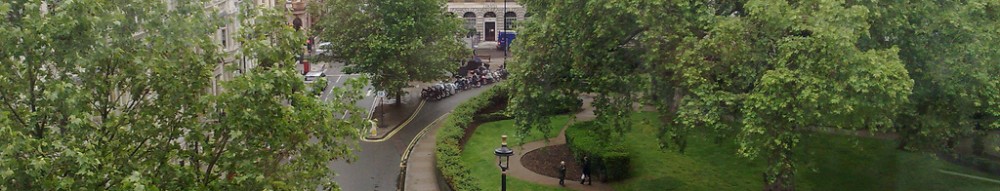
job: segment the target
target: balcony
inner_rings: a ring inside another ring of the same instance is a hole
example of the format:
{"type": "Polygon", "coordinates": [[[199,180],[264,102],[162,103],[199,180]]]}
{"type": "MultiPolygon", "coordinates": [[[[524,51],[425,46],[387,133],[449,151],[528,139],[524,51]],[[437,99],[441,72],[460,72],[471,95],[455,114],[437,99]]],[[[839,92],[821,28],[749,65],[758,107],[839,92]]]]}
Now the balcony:
{"type": "Polygon", "coordinates": [[[306,11],[306,1],[302,0],[300,0],[300,1],[292,3],[292,11],[297,12],[302,12],[306,11]]]}

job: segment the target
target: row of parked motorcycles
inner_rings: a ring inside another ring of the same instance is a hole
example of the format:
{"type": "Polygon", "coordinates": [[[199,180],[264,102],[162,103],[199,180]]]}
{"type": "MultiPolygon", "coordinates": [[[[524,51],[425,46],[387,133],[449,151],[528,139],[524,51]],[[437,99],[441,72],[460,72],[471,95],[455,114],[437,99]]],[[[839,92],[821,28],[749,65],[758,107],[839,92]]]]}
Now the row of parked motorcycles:
{"type": "Polygon", "coordinates": [[[494,83],[496,83],[507,78],[509,74],[506,69],[502,68],[495,71],[491,71],[485,67],[481,67],[475,70],[471,70],[469,75],[461,76],[457,76],[453,82],[443,82],[424,88],[421,93],[421,97],[426,100],[437,101],[451,96],[461,91],[477,88],[494,83]]]}

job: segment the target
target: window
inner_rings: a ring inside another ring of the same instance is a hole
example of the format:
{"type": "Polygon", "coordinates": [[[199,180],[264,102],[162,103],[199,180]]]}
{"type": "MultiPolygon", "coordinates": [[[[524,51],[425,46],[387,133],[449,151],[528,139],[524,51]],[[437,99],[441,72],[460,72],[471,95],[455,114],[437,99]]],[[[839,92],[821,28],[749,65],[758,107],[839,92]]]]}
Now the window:
{"type": "Polygon", "coordinates": [[[462,16],[465,20],[465,27],[469,32],[467,33],[467,37],[470,37],[474,35],[476,28],[476,14],[472,12],[467,12],[462,16]]]}
{"type": "Polygon", "coordinates": [[[227,45],[227,41],[228,37],[227,31],[224,27],[222,30],[221,28],[220,36],[221,44],[224,50],[229,47],[227,45]]]}
{"type": "Polygon", "coordinates": [[[516,13],[512,12],[506,12],[504,15],[504,30],[510,30],[517,26],[514,25],[517,21],[516,13]]]}

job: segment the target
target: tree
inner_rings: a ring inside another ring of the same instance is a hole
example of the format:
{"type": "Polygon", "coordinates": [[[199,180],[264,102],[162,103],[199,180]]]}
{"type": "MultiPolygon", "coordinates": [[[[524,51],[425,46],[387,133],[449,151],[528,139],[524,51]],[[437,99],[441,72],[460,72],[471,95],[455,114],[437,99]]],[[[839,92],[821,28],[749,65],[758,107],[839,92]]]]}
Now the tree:
{"type": "Polygon", "coordinates": [[[343,121],[330,119],[335,112],[353,108],[349,102],[358,96],[358,89],[336,91],[336,102],[328,104],[306,94],[302,83],[293,71],[290,57],[297,49],[284,42],[303,39],[277,19],[276,11],[261,11],[269,14],[251,26],[254,32],[271,34],[249,37],[245,42],[269,42],[267,46],[247,46],[246,52],[262,59],[276,58],[272,67],[261,67],[222,85],[227,89],[218,96],[208,95],[213,70],[222,57],[219,45],[210,38],[218,26],[211,20],[213,13],[205,8],[205,2],[178,2],[121,0],[109,1],[48,1],[48,5],[36,0],[0,1],[0,44],[0,87],[0,140],[5,146],[0,149],[0,189],[23,190],[112,190],[135,189],[204,190],[313,189],[320,185],[335,188],[329,179],[332,174],[325,165],[329,160],[349,157],[349,145],[342,142],[344,138],[353,136],[352,126],[360,123],[358,117],[343,121]]]}
{"type": "Polygon", "coordinates": [[[791,2],[780,0],[751,0],[742,5],[746,15],[734,14],[716,17],[703,38],[689,38],[682,41],[689,46],[680,51],[677,65],[669,68],[680,84],[684,94],[676,122],[689,126],[708,124],[712,127],[731,128],[738,133],[739,154],[751,158],[763,157],[769,166],[763,178],[766,182],[765,190],[793,190],[796,158],[793,152],[804,132],[817,128],[879,131],[891,127],[898,108],[907,103],[913,83],[898,57],[896,48],[864,49],[856,46],[869,25],[866,21],[868,9],[860,6],[848,6],[842,1],[825,1],[791,2]]]}
{"type": "MultiPolygon", "coordinates": [[[[683,150],[683,137],[688,129],[708,128],[736,138],[740,146],[739,154],[748,158],[765,158],[769,168],[764,175],[767,190],[794,190],[793,180],[796,160],[793,150],[804,132],[820,128],[879,131],[892,127],[897,109],[905,103],[913,85],[894,48],[863,49],[857,45],[868,27],[866,9],[860,6],[848,6],[842,1],[791,2],[778,0],[727,1],[719,2],[679,1],[619,1],[613,2],[568,0],[524,3],[543,5],[534,21],[525,25],[521,49],[515,49],[514,81],[525,85],[512,92],[516,116],[521,120],[531,121],[539,117],[525,110],[552,103],[536,98],[549,94],[572,94],[576,92],[593,92],[611,97],[646,88],[647,98],[657,105],[666,123],[677,127],[665,127],[663,139],[670,139],[683,150]],[[644,76],[650,84],[639,83],[632,76],[644,76]],[[624,55],[608,50],[626,50],[624,55]],[[628,59],[641,56],[641,62],[628,59]]],[[[628,115],[614,115],[630,111],[633,100],[597,104],[600,120],[626,120],[628,115]]]]}
{"type": "Polygon", "coordinates": [[[538,13],[532,20],[526,23],[519,32],[519,46],[514,47],[514,58],[511,65],[512,81],[521,86],[514,86],[512,92],[512,111],[523,133],[546,123],[548,117],[545,109],[564,104],[565,99],[557,99],[553,97],[564,97],[575,98],[581,93],[596,93],[594,105],[601,133],[607,139],[620,135],[630,126],[629,119],[636,92],[642,83],[638,76],[642,71],[639,57],[643,51],[636,40],[645,29],[635,23],[637,7],[633,1],[522,1],[526,5],[538,5],[538,7],[528,6],[530,12],[538,13]]]}
{"type": "Polygon", "coordinates": [[[696,51],[690,51],[699,41],[708,37],[711,26],[729,16],[745,16],[746,12],[743,7],[744,1],[713,1],[709,2],[681,0],[659,0],[655,1],[644,1],[640,10],[638,23],[649,28],[642,36],[641,44],[647,51],[643,56],[645,78],[648,82],[644,90],[644,100],[656,107],[663,125],[659,129],[661,148],[673,148],[682,153],[686,150],[686,135],[697,127],[712,130],[717,137],[716,141],[735,136],[737,128],[733,128],[739,110],[733,105],[739,97],[735,94],[727,93],[745,91],[751,81],[744,79],[757,74],[741,72],[752,70],[755,65],[735,65],[723,66],[707,65],[695,66],[683,64],[681,58],[696,51]],[[704,71],[712,71],[726,77],[713,79],[719,86],[706,86],[696,89],[687,89],[689,84],[699,82],[706,79],[689,77],[683,74],[700,73],[704,71]],[[700,99],[684,99],[690,96],[694,96],[700,99]]]}
{"type": "MultiPolygon", "coordinates": [[[[897,47],[901,50],[899,55],[915,82],[914,93],[909,97],[911,101],[897,118],[896,132],[900,134],[899,149],[919,149],[952,150],[958,139],[973,136],[979,145],[986,131],[997,128],[997,101],[1000,97],[998,86],[1000,67],[997,63],[1000,58],[1000,53],[993,50],[999,45],[1000,32],[997,31],[1000,3],[993,1],[971,1],[967,2],[933,1],[856,1],[874,12],[868,21],[872,27],[868,30],[870,34],[860,42],[861,46],[871,49],[897,47]]],[[[981,154],[983,147],[977,147],[977,153],[981,154]]]]}
{"type": "Polygon", "coordinates": [[[328,0],[310,11],[323,18],[316,25],[314,30],[320,39],[331,42],[332,46],[330,52],[335,56],[326,58],[320,56],[321,60],[344,62],[347,67],[346,72],[370,74],[371,84],[376,90],[385,91],[388,96],[396,97],[397,104],[401,102],[401,96],[407,93],[402,89],[408,87],[411,81],[431,81],[444,79],[450,76],[445,73],[455,69],[459,59],[468,54],[460,38],[464,33],[461,20],[447,13],[444,9],[444,2],[436,0],[328,0]]]}

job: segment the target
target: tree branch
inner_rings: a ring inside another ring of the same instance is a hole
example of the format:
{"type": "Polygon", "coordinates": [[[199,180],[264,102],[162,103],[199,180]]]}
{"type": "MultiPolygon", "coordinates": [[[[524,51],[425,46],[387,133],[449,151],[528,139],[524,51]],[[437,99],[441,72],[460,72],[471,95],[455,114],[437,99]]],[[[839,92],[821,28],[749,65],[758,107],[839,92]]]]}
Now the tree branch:
{"type": "Polygon", "coordinates": [[[612,52],[616,51],[620,48],[633,41],[636,37],[649,29],[648,25],[647,27],[640,28],[635,30],[628,35],[628,37],[620,41],[620,43],[616,46],[608,51],[608,52],[612,52]]]}
{"type": "Polygon", "coordinates": [[[7,96],[0,96],[7,107],[14,116],[14,117],[18,123],[19,122],[22,126],[27,127],[28,127],[27,123],[24,120],[15,109],[11,104],[9,100],[5,97],[7,96]]]}
{"type": "MultiPolygon", "coordinates": [[[[213,170],[222,154],[226,149],[226,147],[230,141],[228,140],[229,138],[228,131],[225,131],[219,140],[222,143],[216,143],[221,145],[219,148],[214,154],[213,158],[206,170],[206,175],[211,175],[213,170]]],[[[208,184],[211,176],[206,176],[204,180],[204,184],[208,184]]]]}

